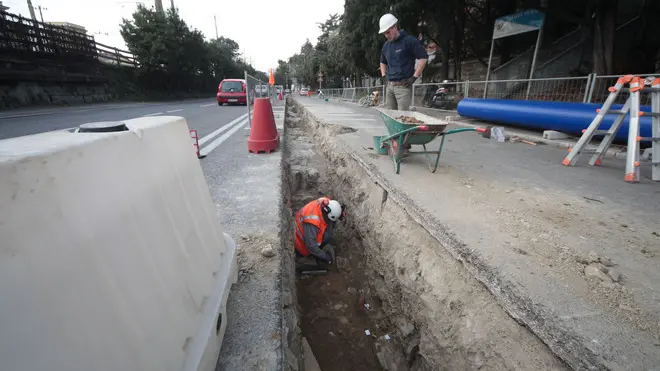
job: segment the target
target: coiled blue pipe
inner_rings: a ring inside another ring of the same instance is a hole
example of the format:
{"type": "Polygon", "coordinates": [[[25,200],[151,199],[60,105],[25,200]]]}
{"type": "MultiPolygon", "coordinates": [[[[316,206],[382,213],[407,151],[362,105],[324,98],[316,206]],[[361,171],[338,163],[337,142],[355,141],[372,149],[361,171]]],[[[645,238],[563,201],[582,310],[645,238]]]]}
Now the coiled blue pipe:
{"type": "MultiPolygon", "coordinates": [[[[602,107],[598,104],[513,100],[465,98],[458,103],[457,111],[461,116],[490,122],[540,130],[553,130],[578,136],[582,135],[582,130],[587,128],[597,114],[596,110],[602,107]]],[[[620,143],[627,143],[629,116],[628,114],[613,141],[620,143]]],[[[651,137],[651,117],[640,117],[640,136],[645,137],[651,137]]],[[[600,130],[607,130],[615,119],[616,115],[607,115],[601,125],[600,130]]],[[[651,112],[651,106],[642,106],[641,111],[651,112]]],[[[621,109],[623,105],[613,105],[612,109],[621,109]]]]}

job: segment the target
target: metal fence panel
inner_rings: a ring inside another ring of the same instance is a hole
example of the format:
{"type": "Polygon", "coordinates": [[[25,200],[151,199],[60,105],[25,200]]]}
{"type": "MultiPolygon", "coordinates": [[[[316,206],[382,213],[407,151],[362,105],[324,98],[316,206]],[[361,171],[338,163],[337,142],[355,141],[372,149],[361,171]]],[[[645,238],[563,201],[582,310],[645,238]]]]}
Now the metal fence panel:
{"type": "Polygon", "coordinates": [[[455,110],[458,104],[465,96],[465,82],[450,82],[448,83],[433,83],[413,84],[413,93],[412,106],[431,108],[446,110],[455,110]],[[441,86],[445,87],[447,90],[445,94],[441,94],[433,101],[433,97],[436,92],[441,86]]]}
{"type": "Polygon", "coordinates": [[[260,98],[269,98],[272,105],[277,104],[277,95],[275,87],[268,84],[268,83],[248,74],[246,70],[244,73],[245,77],[244,80],[246,87],[247,105],[246,103],[248,118],[248,126],[251,130],[252,122],[252,115],[255,99],[260,98]]]}
{"type": "MultiPolygon", "coordinates": [[[[598,76],[594,73],[587,76],[571,77],[502,80],[480,81],[465,81],[442,83],[426,83],[413,85],[412,106],[448,110],[456,110],[458,104],[464,97],[498,99],[595,103],[603,103],[609,94],[608,88],[615,84],[620,75],[612,76],[598,76]],[[441,85],[447,88],[447,92],[433,103],[431,99],[441,85]]],[[[379,104],[384,105],[386,98],[386,87],[381,85],[373,87],[363,88],[323,89],[324,95],[329,98],[360,104],[377,89],[381,91],[380,95],[379,104]]],[[[641,105],[651,105],[650,96],[642,93],[641,100],[641,105]]],[[[624,104],[628,94],[621,94],[615,103],[624,104]]],[[[655,75],[649,74],[636,74],[643,78],[655,75]]]]}
{"type": "MultiPolygon", "coordinates": [[[[590,93],[589,100],[590,103],[604,103],[610,93],[608,92],[609,87],[614,86],[621,75],[606,75],[602,76],[594,76],[593,86],[590,93]]],[[[640,94],[640,105],[651,105],[651,94],[640,94]]],[[[630,94],[621,92],[613,104],[625,104],[625,102],[628,98],[630,94]]],[[[641,78],[645,78],[649,76],[657,76],[657,74],[636,74],[633,76],[637,76],[641,78]]]]}

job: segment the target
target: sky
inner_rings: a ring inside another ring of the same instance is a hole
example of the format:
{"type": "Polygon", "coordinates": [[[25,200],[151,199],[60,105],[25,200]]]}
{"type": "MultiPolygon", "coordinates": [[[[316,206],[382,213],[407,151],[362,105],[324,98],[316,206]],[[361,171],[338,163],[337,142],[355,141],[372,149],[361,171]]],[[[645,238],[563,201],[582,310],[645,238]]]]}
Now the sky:
{"type": "MultiPolygon", "coordinates": [[[[317,23],[321,23],[335,13],[342,14],[344,0],[275,0],[174,0],[175,5],[188,25],[201,31],[207,39],[215,38],[214,15],[216,15],[219,35],[233,39],[240,45],[241,50],[257,70],[267,72],[269,68],[276,68],[278,59],[286,60],[298,51],[307,38],[314,44],[320,33],[317,23]],[[321,3],[325,10],[321,11],[321,3]]],[[[68,22],[83,26],[98,42],[123,49],[127,49],[118,29],[123,17],[132,19],[131,15],[137,6],[136,0],[32,0],[37,19],[41,19],[37,6],[41,6],[44,22],[68,22]]],[[[2,0],[3,4],[9,7],[9,12],[30,17],[27,0],[2,0]]],[[[140,1],[150,7],[154,5],[154,0],[140,1]]],[[[164,7],[169,8],[172,0],[162,0],[164,7]]]]}

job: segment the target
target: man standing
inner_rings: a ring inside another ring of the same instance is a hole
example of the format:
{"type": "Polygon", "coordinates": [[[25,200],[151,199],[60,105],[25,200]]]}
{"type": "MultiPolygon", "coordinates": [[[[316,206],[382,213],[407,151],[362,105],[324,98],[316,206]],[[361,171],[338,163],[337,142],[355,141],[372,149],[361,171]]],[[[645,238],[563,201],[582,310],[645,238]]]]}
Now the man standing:
{"type": "Polygon", "coordinates": [[[387,40],[382,48],[380,60],[380,66],[381,76],[387,79],[386,98],[386,108],[396,110],[408,110],[411,105],[413,82],[420,76],[428,58],[428,54],[421,44],[420,41],[403,30],[398,29],[398,19],[389,13],[382,16],[379,23],[380,29],[379,33],[384,34],[387,40]],[[415,69],[415,60],[419,61],[415,69]]]}
{"type": "Polygon", "coordinates": [[[301,266],[305,265],[310,266],[318,265],[318,261],[331,265],[335,257],[334,249],[329,245],[332,241],[337,220],[342,220],[345,215],[345,208],[337,201],[324,196],[308,203],[297,212],[295,218],[296,227],[295,240],[295,245],[297,265],[301,266]]]}

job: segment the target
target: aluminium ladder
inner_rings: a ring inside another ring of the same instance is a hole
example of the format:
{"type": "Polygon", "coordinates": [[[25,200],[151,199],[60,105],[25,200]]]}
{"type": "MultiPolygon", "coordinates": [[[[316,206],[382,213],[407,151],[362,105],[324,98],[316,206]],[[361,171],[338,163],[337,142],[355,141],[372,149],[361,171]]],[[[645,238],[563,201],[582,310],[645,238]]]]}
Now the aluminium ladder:
{"type": "Polygon", "coordinates": [[[640,141],[652,140],[652,180],[660,182],[660,78],[650,77],[644,80],[636,76],[626,75],[619,78],[616,84],[608,89],[610,93],[602,107],[598,110],[596,116],[575,145],[563,161],[564,165],[569,166],[573,165],[582,152],[590,152],[594,154],[589,162],[590,166],[600,165],[607,150],[612,143],[626,116],[630,113],[626,161],[625,182],[638,182],[640,178],[640,141]],[[646,91],[652,94],[652,112],[640,112],[640,96],[646,84],[651,87],[646,91]],[[644,115],[652,116],[652,137],[646,138],[640,136],[640,117],[644,115]],[[627,84],[631,87],[627,90],[631,93],[621,110],[611,110],[612,105],[627,84]],[[607,114],[613,114],[617,116],[608,130],[598,130],[607,114]],[[604,136],[596,150],[590,150],[586,148],[594,136],[604,136]]]}

